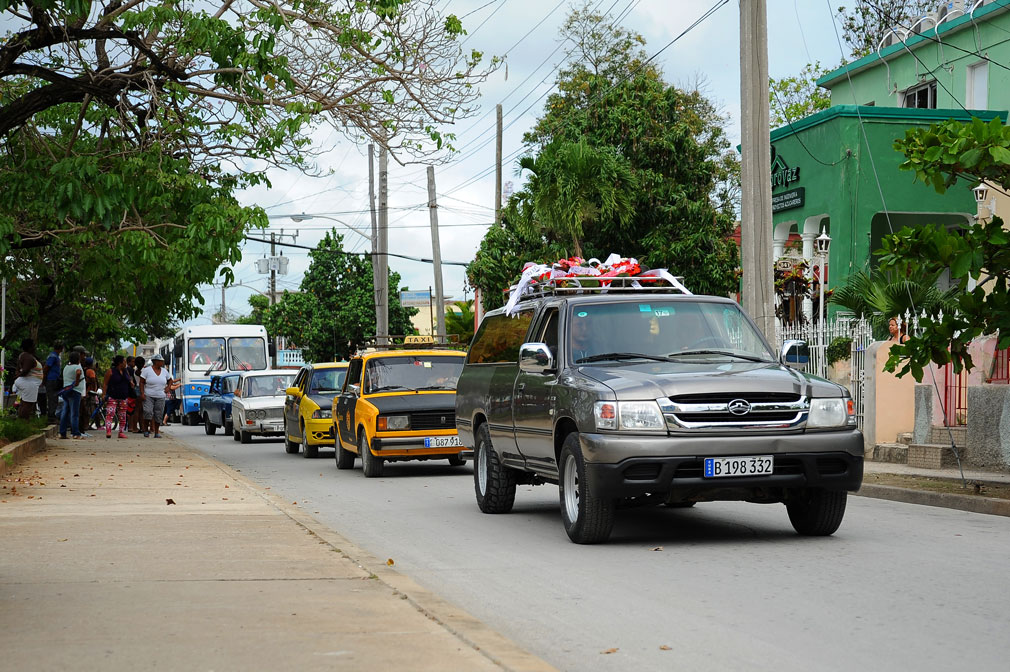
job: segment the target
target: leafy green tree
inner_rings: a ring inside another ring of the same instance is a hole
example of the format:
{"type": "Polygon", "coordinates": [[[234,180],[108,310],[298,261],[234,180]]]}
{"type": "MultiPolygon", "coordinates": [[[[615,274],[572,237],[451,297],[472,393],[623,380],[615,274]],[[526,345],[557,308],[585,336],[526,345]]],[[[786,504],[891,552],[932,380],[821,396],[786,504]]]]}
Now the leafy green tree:
{"type": "Polygon", "coordinates": [[[536,157],[523,157],[519,163],[521,169],[531,172],[526,187],[512,197],[518,216],[517,224],[530,236],[541,233],[548,238],[569,244],[575,256],[583,256],[581,241],[587,228],[612,223],[619,227],[627,226],[631,218],[635,181],[627,161],[610,147],[596,148],[582,138],[575,142],[555,141],[545,146],[536,157]]]}
{"type": "MultiPolygon", "coordinates": [[[[561,34],[569,44],[570,60],[558,71],[558,92],[548,97],[543,114],[525,137],[533,163],[574,144],[583,144],[600,156],[614,156],[615,172],[621,163],[630,168],[633,190],[629,217],[624,206],[593,213],[592,225],[574,209],[567,217],[585,223],[579,243],[584,256],[604,258],[612,252],[635,257],[652,268],[667,267],[676,275],[685,275],[688,287],[699,293],[726,294],[736,287],[737,250],[730,238],[736,207],[732,179],[738,164],[721,125],[724,121],[700,90],[686,91],[667,85],[641,49],[644,39],[616,25],[612,19],[585,8],[574,10],[561,34]]],[[[489,230],[468,277],[494,305],[495,294],[517,276],[523,262],[556,260],[571,244],[557,234],[563,223],[540,221],[540,230],[532,231],[522,205],[550,199],[529,190],[551,189],[552,182],[531,179],[526,194],[506,209],[505,225],[489,230]],[[512,265],[499,271],[488,267],[492,262],[512,265]]]]}
{"type": "Polygon", "coordinates": [[[263,295],[255,294],[249,297],[248,302],[252,310],[249,315],[245,315],[240,317],[235,320],[235,324],[243,324],[260,325],[265,324],[270,308],[269,298],[263,295]]]}
{"type": "MultiPolygon", "coordinates": [[[[888,371],[900,368],[898,375],[909,373],[921,381],[924,368],[931,362],[940,365],[952,362],[956,371],[974,366],[967,348],[972,340],[984,334],[999,334],[997,348],[1010,348],[1010,236],[999,216],[987,220],[983,218],[968,227],[951,232],[942,226],[905,227],[896,233],[885,236],[878,254],[880,268],[903,278],[935,278],[947,270],[956,293],[955,309],[924,321],[922,335],[893,348],[887,364],[888,371]]],[[[950,120],[925,128],[909,130],[894,146],[907,157],[900,168],[914,172],[916,180],[932,185],[939,194],[965,181],[971,186],[983,179],[1005,191],[1010,187],[1010,131],[997,116],[989,124],[974,118],[969,124],[950,120]]]]}
{"type": "MultiPolygon", "coordinates": [[[[281,299],[266,311],[265,325],[270,334],[284,337],[302,348],[307,361],[329,361],[335,358],[346,359],[363,345],[373,340],[376,333],[375,310],[371,259],[344,252],[342,235],[330,231],[310,255],[310,264],[297,293],[285,292],[281,299]]],[[[409,319],[418,311],[400,305],[398,297],[400,274],[389,272],[389,328],[391,334],[410,334],[414,331],[409,319]]]]}
{"type": "Polygon", "coordinates": [[[9,33],[0,44],[0,251],[6,260],[0,274],[40,285],[20,298],[25,331],[34,332],[57,316],[73,315],[73,305],[103,302],[127,337],[137,338],[199,312],[199,284],[232,277],[218,267],[238,261],[244,233],[267,222],[261,210],[241,207],[232,195],[240,188],[266,183],[265,169],[274,164],[313,170],[311,135],[324,124],[355,139],[368,138],[407,158],[433,154],[453,141],[440,127],[471,114],[480,83],[498,61],[483,69],[481,53],[461,47],[462,24],[455,16],[441,17],[430,1],[383,0],[344,3],[238,0],[211,5],[143,0],[36,2],[0,2],[9,33]]]}
{"type": "Polygon", "coordinates": [[[770,78],[769,85],[770,121],[773,128],[783,126],[830,107],[831,103],[829,91],[818,86],[815,81],[827,72],[818,62],[804,66],[798,75],[776,79],[770,78]]]}

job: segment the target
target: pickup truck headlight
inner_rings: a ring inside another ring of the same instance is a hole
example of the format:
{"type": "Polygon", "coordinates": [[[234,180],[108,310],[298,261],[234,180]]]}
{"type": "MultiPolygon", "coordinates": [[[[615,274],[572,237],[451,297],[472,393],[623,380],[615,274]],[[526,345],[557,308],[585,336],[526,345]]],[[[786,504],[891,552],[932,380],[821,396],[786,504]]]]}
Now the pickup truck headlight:
{"type": "Polygon", "coordinates": [[[387,416],[378,418],[377,423],[377,431],[402,431],[410,429],[409,416],[402,415],[396,416],[387,416]]]}
{"type": "Polygon", "coordinates": [[[854,408],[854,402],[848,397],[834,398],[812,399],[807,424],[807,428],[826,428],[852,426],[856,424],[854,408]]]}
{"type": "Polygon", "coordinates": [[[665,430],[665,421],[658,404],[654,401],[629,401],[625,402],[607,401],[595,402],[594,411],[597,429],[615,430],[619,428],[623,430],[665,430]]]}
{"type": "Polygon", "coordinates": [[[332,417],[331,409],[318,409],[312,413],[311,418],[314,419],[327,419],[332,417]]]}

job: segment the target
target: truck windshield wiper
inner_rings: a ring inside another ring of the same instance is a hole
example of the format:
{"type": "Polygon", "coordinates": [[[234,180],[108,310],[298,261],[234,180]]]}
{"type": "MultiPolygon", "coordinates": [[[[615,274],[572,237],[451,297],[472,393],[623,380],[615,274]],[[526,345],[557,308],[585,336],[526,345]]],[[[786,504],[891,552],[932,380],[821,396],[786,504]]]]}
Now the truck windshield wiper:
{"type": "Polygon", "coordinates": [[[645,359],[655,361],[661,361],[665,362],[670,361],[668,357],[657,355],[627,352],[611,352],[609,353],[602,353],[577,359],[575,364],[603,361],[615,361],[629,359],[645,359]]]}
{"type": "Polygon", "coordinates": [[[398,390],[417,391],[412,388],[399,385],[387,385],[374,388],[372,388],[370,392],[372,393],[391,390],[398,390]]]}
{"type": "Polygon", "coordinates": [[[720,355],[738,358],[746,361],[763,363],[771,361],[750,355],[746,355],[724,350],[702,349],[686,350],[670,354],[669,357],[678,357],[684,355],[694,355],[707,354],[720,355]]]}
{"type": "Polygon", "coordinates": [[[450,390],[453,388],[445,386],[447,384],[442,384],[440,385],[432,385],[416,388],[416,391],[446,390],[450,390]]]}

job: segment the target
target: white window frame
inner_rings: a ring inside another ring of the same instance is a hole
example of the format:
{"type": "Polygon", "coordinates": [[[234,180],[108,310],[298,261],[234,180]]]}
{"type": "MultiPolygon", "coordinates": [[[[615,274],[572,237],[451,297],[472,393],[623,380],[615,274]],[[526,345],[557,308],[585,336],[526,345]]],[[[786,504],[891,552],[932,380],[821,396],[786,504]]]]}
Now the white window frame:
{"type": "Polygon", "coordinates": [[[966,69],[966,107],[969,109],[988,109],[989,69],[989,63],[985,59],[969,65],[966,69]],[[977,103],[978,94],[975,90],[975,74],[979,69],[984,69],[985,75],[985,91],[982,92],[983,100],[981,105],[977,103]]]}
{"type": "Polygon", "coordinates": [[[936,80],[931,80],[908,88],[901,92],[902,98],[902,107],[910,109],[937,109],[937,84],[936,80]],[[928,100],[929,104],[926,108],[911,107],[906,104],[908,95],[917,94],[924,89],[929,91],[928,100]]]}

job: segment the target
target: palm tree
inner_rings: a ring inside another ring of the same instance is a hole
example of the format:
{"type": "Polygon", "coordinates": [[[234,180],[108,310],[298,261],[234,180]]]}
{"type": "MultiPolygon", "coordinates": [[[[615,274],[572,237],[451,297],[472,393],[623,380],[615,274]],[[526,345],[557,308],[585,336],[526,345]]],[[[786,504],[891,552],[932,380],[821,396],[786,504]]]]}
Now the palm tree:
{"type": "Polygon", "coordinates": [[[458,311],[452,310],[445,313],[446,332],[449,334],[458,334],[460,343],[465,344],[470,342],[474,334],[475,315],[473,309],[473,300],[457,301],[452,304],[458,311]]]}
{"type": "Polygon", "coordinates": [[[613,148],[597,148],[581,139],[577,142],[555,141],[543,147],[539,155],[520,159],[520,169],[531,173],[525,189],[515,194],[510,202],[518,227],[525,235],[544,236],[549,240],[570,241],[574,255],[581,257],[585,227],[607,220],[615,220],[620,224],[628,223],[633,213],[633,195],[636,183],[628,161],[613,148]]]}
{"type": "Polygon", "coordinates": [[[868,272],[861,270],[848,277],[843,284],[834,290],[829,301],[852,311],[858,316],[870,320],[876,338],[886,338],[888,333],[887,324],[890,317],[903,316],[906,312],[919,315],[923,310],[928,314],[935,314],[940,311],[949,312],[955,310],[958,288],[952,288],[944,292],[935,287],[935,278],[926,278],[918,281],[905,278],[899,279],[891,274],[874,269],[868,272]]]}

